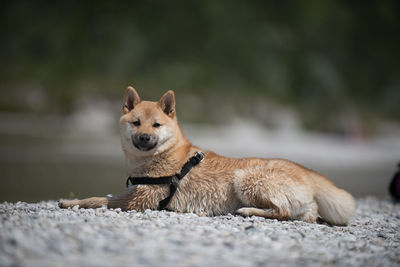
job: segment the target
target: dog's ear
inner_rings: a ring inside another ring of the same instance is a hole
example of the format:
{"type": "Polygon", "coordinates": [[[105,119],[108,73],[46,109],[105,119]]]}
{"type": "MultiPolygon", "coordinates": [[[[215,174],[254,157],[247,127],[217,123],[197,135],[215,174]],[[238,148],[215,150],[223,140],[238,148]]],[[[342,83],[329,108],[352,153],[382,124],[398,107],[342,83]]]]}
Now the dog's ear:
{"type": "Polygon", "coordinates": [[[164,94],[161,98],[159,102],[159,104],[164,113],[171,117],[173,117],[175,113],[175,99],[174,92],[171,90],[170,90],[164,94]]]}
{"type": "Polygon", "coordinates": [[[124,102],[123,107],[122,109],[124,114],[125,114],[133,110],[136,105],[141,102],[139,95],[133,87],[129,86],[126,91],[124,98],[124,102]]]}

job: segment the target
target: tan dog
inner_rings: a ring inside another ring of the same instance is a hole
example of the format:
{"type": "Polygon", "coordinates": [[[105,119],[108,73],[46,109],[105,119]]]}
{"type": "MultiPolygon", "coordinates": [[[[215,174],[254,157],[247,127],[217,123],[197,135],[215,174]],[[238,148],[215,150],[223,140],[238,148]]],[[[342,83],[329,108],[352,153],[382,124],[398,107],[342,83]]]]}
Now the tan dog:
{"type": "MultiPolygon", "coordinates": [[[[207,150],[203,161],[192,168],[179,182],[176,192],[166,206],[169,210],[179,212],[189,212],[209,216],[235,213],[245,216],[253,215],[282,220],[294,219],[314,223],[319,215],[326,221],[335,225],[346,225],[352,216],[355,206],[352,196],[344,190],[338,188],[324,176],[290,161],[282,159],[270,159],[250,158],[236,159],[220,156],[207,150]]],[[[120,120],[120,131],[122,148],[125,154],[128,176],[133,177],[151,177],[155,179],[180,173],[185,163],[201,149],[191,144],[184,136],[178,124],[175,108],[175,97],[173,91],[169,91],[163,95],[159,102],[142,101],[135,89],[129,86],[124,98],[123,114],[120,120]]],[[[159,202],[169,196],[171,188],[167,184],[147,185],[129,186],[127,193],[111,197],[96,197],[80,200],[65,200],[60,202],[60,207],[66,208],[78,205],[82,208],[96,208],[106,205],[110,208],[143,211],[147,209],[157,209],[159,202]]]]}

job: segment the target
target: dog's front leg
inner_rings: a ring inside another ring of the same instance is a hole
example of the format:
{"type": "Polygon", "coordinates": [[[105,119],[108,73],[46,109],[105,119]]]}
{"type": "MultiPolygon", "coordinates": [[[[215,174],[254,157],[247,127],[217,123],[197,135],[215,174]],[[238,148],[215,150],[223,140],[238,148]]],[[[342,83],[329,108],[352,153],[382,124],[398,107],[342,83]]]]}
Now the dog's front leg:
{"type": "Polygon", "coordinates": [[[59,207],[62,208],[71,208],[77,205],[81,208],[99,208],[103,206],[107,206],[108,204],[108,199],[105,197],[93,197],[89,198],[80,200],[61,200],[59,203],[59,207]]]}

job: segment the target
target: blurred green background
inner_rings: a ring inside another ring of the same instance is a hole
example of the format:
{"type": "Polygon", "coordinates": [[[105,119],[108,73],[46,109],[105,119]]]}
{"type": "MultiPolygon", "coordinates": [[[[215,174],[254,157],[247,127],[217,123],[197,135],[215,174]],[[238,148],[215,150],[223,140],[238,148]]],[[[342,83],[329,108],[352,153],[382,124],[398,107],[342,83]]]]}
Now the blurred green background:
{"type": "Polygon", "coordinates": [[[301,113],[304,125],[313,129],[330,130],[342,130],[335,119],[341,110],[354,110],[363,122],[382,117],[400,121],[400,3],[396,1],[316,1],[56,1],[2,1],[0,17],[1,25],[0,59],[2,63],[0,109],[6,111],[51,112],[70,113],[80,96],[87,94],[99,94],[120,99],[121,91],[129,84],[146,89],[142,94],[146,97],[158,97],[166,89],[174,89],[181,97],[194,95],[201,99],[202,106],[196,111],[186,110],[184,119],[214,121],[219,119],[208,106],[213,106],[215,99],[222,102],[238,102],[238,112],[251,102],[248,98],[272,98],[282,103],[292,105],[301,113]]]}
{"type": "MultiPolygon", "coordinates": [[[[168,89],[176,90],[179,120],[190,124],[214,126],[234,123],[237,118],[250,119],[268,130],[280,127],[284,118],[275,118],[282,111],[271,107],[290,109],[301,129],[357,142],[365,142],[383,134],[392,136],[400,121],[400,2],[395,0],[363,1],[231,1],[1,1],[0,6],[0,28],[1,32],[0,53],[0,102],[1,200],[34,200],[71,196],[72,179],[86,185],[76,191],[102,194],[106,187],[92,188],[93,184],[114,184],[108,177],[113,176],[121,177],[118,183],[124,180],[122,154],[105,152],[108,148],[95,150],[102,145],[119,151],[116,133],[122,94],[128,85],[133,85],[144,99],[156,100],[168,89]],[[81,158],[77,156],[90,141],[94,150],[81,158]],[[96,121],[100,115],[99,127],[83,127],[86,120],[96,121]],[[96,113],[87,112],[88,107],[101,107],[96,113]],[[46,193],[32,193],[38,185],[46,193]],[[82,112],[91,116],[79,117],[82,112]],[[109,137],[98,132],[109,132],[109,137]],[[22,192],[21,186],[30,188],[22,192]]],[[[378,168],[386,171],[385,175],[393,171],[390,167],[400,156],[378,168]]],[[[390,144],[378,151],[396,147],[390,144]]],[[[268,150],[260,156],[269,156],[268,150]]]]}

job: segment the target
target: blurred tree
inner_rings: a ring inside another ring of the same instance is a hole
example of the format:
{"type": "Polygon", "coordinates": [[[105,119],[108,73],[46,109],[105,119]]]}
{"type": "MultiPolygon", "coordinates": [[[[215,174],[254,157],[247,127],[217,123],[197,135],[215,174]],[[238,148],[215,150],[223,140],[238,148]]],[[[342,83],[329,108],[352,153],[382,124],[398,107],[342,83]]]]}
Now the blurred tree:
{"type": "Polygon", "coordinates": [[[362,118],[378,117],[400,121],[400,3],[395,0],[353,2],[328,0],[324,1],[309,0],[300,2],[284,1],[91,1],[5,1],[0,4],[0,58],[2,65],[0,76],[0,110],[54,112],[70,112],[82,94],[103,94],[111,98],[120,98],[122,90],[129,84],[145,89],[141,93],[148,98],[156,98],[167,89],[175,89],[184,100],[192,99],[185,110],[184,118],[195,120],[220,120],[217,115],[224,105],[229,108],[229,102],[240,108],[244,98],[250,106],[254,97],[270,98],[295,107],[302,115],[306,127],[331,131],[337,130],[339,113],[354,110],[362,118]],[[196,99],[201,103],[198,108],[203,112],[189,112],[196,99]],[[222,103],[217,112],[211,108],[216,103],[222,103]]]}

